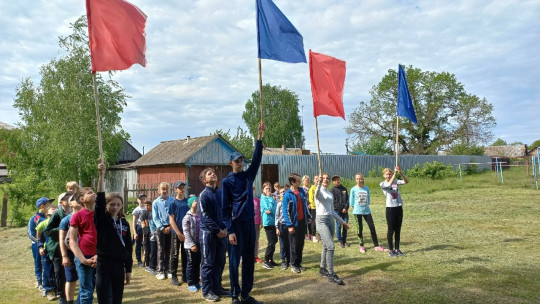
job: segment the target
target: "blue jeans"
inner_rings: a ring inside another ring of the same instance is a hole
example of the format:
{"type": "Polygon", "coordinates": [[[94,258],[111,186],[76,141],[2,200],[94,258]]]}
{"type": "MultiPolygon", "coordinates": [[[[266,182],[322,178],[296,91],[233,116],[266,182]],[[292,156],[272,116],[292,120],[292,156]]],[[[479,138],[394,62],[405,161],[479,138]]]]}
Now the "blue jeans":
{"type": "MultiPolygon", "coordinates": [[[[75,261],[78,275],[79,279],[79,296],[80,304],[92,304],[93,300],[93,294],[95,286],[95,280],[96,268],[95,268],[82,264],[79,259],[75,256],[75,261]]],[[[85,256],[87,259],[93,256],[85,256]]]]}
{"type": "MultiPolygon", "coordinates": [[[[336,222],[336,226],[337,238],[340,243],[346,243],[347,235],[347,231],[346,227],[342,225],[337,221],[336,222]]],[[[336,214],[342,218],[347,224],[349,220],[349,217],[348,212],[343,214],[337,211],[334,211],[335,213],[336,214]]]]}
{"type": "Polygon", "coordinates": [[[42,283],[42,266],[41,257],[39,254],[39,249],[37,244],[33,242],[31,247],[32,249],[32,256],[33,254],[35,272],[36,280],[40,286],[42,283]]]}
{"type": "Polygon", "coordinates": [[[290,251],[289,234],[288,229],[286,225],[282,223],[278,223],[278,227],[280,231],[279,239],[280,247],[280,253],[282,261],[282,263],[289,265],[290,261],[290,251]]]}
{"type": "Polygon", "coordinates": [[[43,287],[46,291],[46,292],[53,291],[55,288],[55,280],[54,275],[53,264],[51,260],[49,259],[48,254],[44,254],[46,255],[41,256],[42,269],[43,269],[42,283],[43,287]]]}

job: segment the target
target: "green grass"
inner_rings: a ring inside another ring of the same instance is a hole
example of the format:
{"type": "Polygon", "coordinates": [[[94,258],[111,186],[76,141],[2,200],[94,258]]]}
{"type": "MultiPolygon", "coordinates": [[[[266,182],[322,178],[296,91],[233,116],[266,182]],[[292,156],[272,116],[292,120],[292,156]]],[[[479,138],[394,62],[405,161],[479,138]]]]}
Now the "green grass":
{"type": "MultiPolygon", "coordinates": [[[[520,170],[505,171],[505,183],[501,184],[491,172],[443,181],[413,180],[401,188],[405,204],[401,248],[408,256],[392,259],[385,253],[375,252],[365,224],[363,229],[368,253],[360,254],[355,219],[350,219],[353,226],[349,232],[350,248],[336,248],[335,257],[336,271],[346,282],[345,286],[330,284],[317,275],[321,247],[320,243],[307,242],[304,251],[304,266],[309,269],[300,276],[280,269],[267,270],[256,264],[255,283],[252,295],[266,303],[540,303],[540,246],[538,240],[540,225],[540,191],[536,190],[533,179],[520,170]]],[[[33,287],[33,269],[29,241],[23,228],[0,229],[0,271],[3,281],[0,303],[11,303],[15,299],[21,303],[47,303],[33,287]]],[[[134,268],[133,284],[126,287],[124,303],[202,303],[201,295],[188,293],[186,284],[176,288],[167,281],[158,281],[140,268],[134,268]]],[[[368,178],[367,183],[372,191],[372,211],[380,243],[386,247],[385,205],[378,184],[382,178],[368,178]]],[[[265,242],[264,231],[261,236],[260,257],[264,254],[265,242]]],[[[224,282],[228,288],[228,270],[224,274],[224,282]]]]}

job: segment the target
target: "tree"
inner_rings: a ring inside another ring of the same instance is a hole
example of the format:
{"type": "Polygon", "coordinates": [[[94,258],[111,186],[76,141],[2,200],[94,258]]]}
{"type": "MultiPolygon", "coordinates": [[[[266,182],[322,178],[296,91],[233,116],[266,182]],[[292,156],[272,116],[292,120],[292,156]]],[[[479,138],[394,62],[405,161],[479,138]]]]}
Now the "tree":
{"type": "MultiPolygon", "coordinates": [[[[303,147],[303,141],[302,137],[303,129],[300,119],[298,106],[299,104],[298,95],[287,89],[267,84],[263,86],[263,119],[267,127],[264,136],[264,141],[267,147],[281,147],[283,144],[285,147],[298,148],[303,147]]],[[[257,138],[258,126],[260,119],[260,113],[259,90],[252,93],[252,97],[246,102],[244,111],[242,117],[247,126],[249,131],[253,138],[257,138]]]]}
{"type": "Polygon", "coordinates": [[[224,138],[243,154],[246,158],[250,158],[253,155],[254,147],[253,139],[248,132],[244,130],[238,125],[236,134],[234,136],[230,134],[230,129],[225,132],[220,129],[214,133],[219,134],[224,138]]]}
{"type": "MultiPolygon", "coordinates": [[[[399,146],[402,153],[423,154],[434,154],[443,149],[459,143],[464,142],[470,145],[482,143],[492,137],[491,130],[495,125],[495,121],[491,113],[493,107],[486,100],[467,93],[462,84],[457,81],[454,75],[447,72],[438,72],[425,71],[409,66],[406,72],[407,82],[418,120],[418,125],[414,124],[405,118],[400,119],[399,128],[399,146]]],[[[386,138],[388,146],[394,147],[397,98],[397,71],[390,69],[380,82],[370,90],[371,100],[367,102],[361,101],[359,106],[349,116],[349,125],[346,129],[347,133],[352,135],[362,142],[374,136],[386,138]]]]}
{"type": "Polygon", "coordinates": [[[532,143],[531,142],[530,148],[539,147],[540,147],[540,139],[537,140],[532,143]]]}
{"type": "Polygon", "coordinates": [[[393,153],[391,148],[388,146],[388,142],[387,138],[379,136],[375,136],[370,138],[364,142],[358,142],[352,147],[352,151],[356,152],[360,152],[364,154],[371,155],[390,155],[393,153]]]}
{"type": "MultiPolygon", "coordinates": [[[[40,181],[45,181],[48,188],[56,193],[65,186],[66,180],[79,180],[84,185],[89,185],[96,172],[96,165],[99,154],[97,141],[96,118],[87,30],[86,17],[82,16],[71,26],[73,33],[66,37],[59,37],[59,45],[66,53],[58,59],[54,59],[40,67],[41,80],[37,86],[28,78],[24,79],[16,90],[16,96],[13,106],[18,109],[20,121],[20,141],[22,146],[17,151],[17,163],[8,162],[15,176],[32,171],[40,181]]],[[[111,79],[112,73],[107,76],[97,75],[98,96],[100,105],[100,120],[105,160],[109,163],[115,163],[123,139],[128,139],[128,134],[121,129],[119,112],[121,113],[128,97],[121,86],[115,81],[111,79]]],[[[14,184],[18,181],[15,177],[14,184]]]]}
{"type": "Polygon", "coordinates": [[[474,155],[483,156],[485,152],[485,151],[484,147],[475,145],[468,145],[465,143],[459,143],[451,147],[450,151],[450,155],[474,155]]]}
{"type": "Polygon", "coordinates": [[[496,141],[491,144],[491,146],[503,146],[508,145],[508,143],[500,138],[499,137],[496,141]]]}

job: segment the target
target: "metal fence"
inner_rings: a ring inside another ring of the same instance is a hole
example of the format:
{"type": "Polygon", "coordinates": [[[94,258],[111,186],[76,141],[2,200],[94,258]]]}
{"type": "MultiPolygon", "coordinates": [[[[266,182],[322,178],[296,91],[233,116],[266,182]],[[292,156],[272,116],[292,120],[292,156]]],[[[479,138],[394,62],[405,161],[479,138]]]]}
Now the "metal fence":
{"type": "MultiPolygon", "coordinates": [[[[336,174],[349,179],[354,178],[355,173],[362,173],[367,175],[370,170],[388,167],[393,169],[395,162],[395,156],[351,155],[322,155],[321,158],[322,171],[331,175],[336,174]]],[[[277,164],[279,168],[279,183],[287,183],[288,175],[293,172],[303,175],[308,175],[312,177],[318,173],[318,157],[315,155],[264,155],[262,158],[262,164],[277,164]]],[[[468,155],[456,156],[422,155],[403,155],[399,157],[399,165],[405,171],[411,169],[417,164],[423,165],[424,163],[436,161],[445,164],[451,164],[455,170],[459,164],[470,163],[480,163],[477,165],[480,170],[491,168],[491,160],[490,156],[466,156],[468,155]]],[[[254,185],[259,193],[261,186],[261,173],[260,169],[254,185]]]]}

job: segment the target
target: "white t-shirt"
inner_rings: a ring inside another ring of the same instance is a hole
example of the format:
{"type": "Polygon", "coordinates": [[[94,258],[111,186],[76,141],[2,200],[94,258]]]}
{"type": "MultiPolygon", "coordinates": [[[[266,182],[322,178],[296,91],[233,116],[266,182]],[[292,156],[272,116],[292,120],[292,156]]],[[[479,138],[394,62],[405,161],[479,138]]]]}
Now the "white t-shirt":
{"type": "Polygon", "coordinates": [[[403,206],[403,202],[399,192],[398,186],[406,183],[402,180],[395,179],[393,183],[389,184],[388,182],[384,181],[380,183],[380,186],[386,198],[386,207],[396,207],[403,206]]]}

